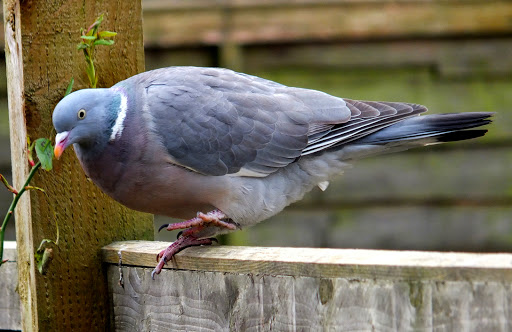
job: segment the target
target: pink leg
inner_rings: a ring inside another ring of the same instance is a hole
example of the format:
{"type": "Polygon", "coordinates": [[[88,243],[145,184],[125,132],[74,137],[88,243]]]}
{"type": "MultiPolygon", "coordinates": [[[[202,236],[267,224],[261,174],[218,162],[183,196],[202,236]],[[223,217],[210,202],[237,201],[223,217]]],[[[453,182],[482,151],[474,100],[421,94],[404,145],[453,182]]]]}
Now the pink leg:
{"type": "Polygon", "coordinates": [[[169,231],[180,229],[184,229],[192,227],[202,226],[208,224],[213,226],[217,226],[222,228],[226,228],[230,230],[236,230],[236,225],[222,220],[227,217],[222,211],[218,210],[213,210],[206,214],[199,212],[196,217],[182,222],[171,224],[165,224],[160,227],[159,231],[164,228],[165,228],[169,231]]]}
{"type": "Polygon", "coordinates": [[[203,229],[203,227],[199,226],[187,230],[183,232],[182,236],[180,237],[167,248],[163,250],[157,255],[157,259],[158,263],[154,270],[153,270],[151,274],[153,281],[155,274],[159,274],[164,266],[175,254],[184,249],[191,246],[208,245],[212,244],[214,239],[209,238],[199,239],[193,235],[203,229]]]}
{"type": "Polygon", "coordinates": [[[168,248],[160,252],[157,256],[158,263],[151,275],[154,280],[155,274],[159,274],[166,263],[177,253],[183,249],[191,246],[210,245],[214,239],[208,238],[198,238],[196,234],[202,230],[207,226],[215,226],[232,230],[234,230],[238,227],[234,224],[221,220],[227,216],[219,210],[214,210],[206,214],[199,212],[196,217],[183,222],[167,225],[163,225],[159,230],[166,227],[168,231],[179,229],[183,229],[187,228],[176,241],[171,244],[168,248]]]}

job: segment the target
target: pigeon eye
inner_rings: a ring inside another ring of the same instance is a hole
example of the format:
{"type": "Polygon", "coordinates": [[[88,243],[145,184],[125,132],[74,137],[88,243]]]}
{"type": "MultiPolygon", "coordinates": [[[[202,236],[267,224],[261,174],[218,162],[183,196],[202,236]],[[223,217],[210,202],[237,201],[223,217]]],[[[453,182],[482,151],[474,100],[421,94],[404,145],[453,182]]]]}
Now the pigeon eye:
{"type": "Polygon", "coordinates": [[[80,109],[77,114],[78,118],[79,120],[80,118],[80,120],[85,118],[86,114],[86,113],[85,109],[80,109]]]}

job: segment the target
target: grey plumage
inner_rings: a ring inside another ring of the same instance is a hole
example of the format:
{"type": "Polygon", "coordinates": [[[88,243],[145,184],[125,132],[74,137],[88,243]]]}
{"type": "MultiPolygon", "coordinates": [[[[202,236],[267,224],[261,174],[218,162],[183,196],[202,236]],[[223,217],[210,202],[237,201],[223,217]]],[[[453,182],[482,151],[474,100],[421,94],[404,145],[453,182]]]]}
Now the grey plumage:
{"type": "Polygon", "coordinates": [[[358,101],[335,97],[318,91],[289,87],[257,77],[217,68],[171,67],[139,74],[117,84],[109,89],[81,90],[69,95],[58,104],[52,117],[57,133],[56,156],[72,143],[85,172],[104,191],[118,201],[134,209],[181,218],[193,218],[198,211],[221,210],[223,222],[206,222],[189,227],[192,241],[187,245],[202,244],[193,239],[209,237],[230,230],[232,224],[239,228],[254,224],[275,214],[316,186],[324,189],[331,178],[342,173],[346,162],[372,155],[397,151],[423,145],[482,136],[487,130],[471,129],[489,123],[490,113],[467,113],[419,116],[426,108],[420,105],[407,103],[358,101]],[[82,120],[77,112],[85,110],[86,115],[82,120]]]}

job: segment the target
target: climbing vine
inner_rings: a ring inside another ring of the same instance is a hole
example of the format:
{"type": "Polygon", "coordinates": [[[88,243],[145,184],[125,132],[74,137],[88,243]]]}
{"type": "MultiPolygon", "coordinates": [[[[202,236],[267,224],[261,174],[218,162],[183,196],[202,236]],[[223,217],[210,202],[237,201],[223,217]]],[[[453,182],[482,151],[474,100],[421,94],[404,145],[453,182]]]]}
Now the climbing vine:
{"type": "MultiPolygon", "coordinates": [[[[31,143],[30,138],[27,136],[27,146],[28,148],[27,161],[31,167],[30,171],[23,185],[19,190],[13,187],[1,173],[0,180],[5,187],[13,194],[13,199],[4,218],[0,228],[0,266],[8,261],[3,259],[4,239],[6,228],[22,195],[29,190],[37,190],[46,194],[42,188],[30,186],[30,182],[38,170],[41,168],[46,171],[52,170],[53,166],[53,146],[49,138],[40,138],[31,143]]],[[[94,61],[95,47],[99,45],[104,45],[109,46],[114,44],[114,40],[110,39],[118,34],[110,31],[99,31],[99,27],[103,20],[103,13],[86,30],[80,29],[80,42],[77,46],[78,51],[82,50],[84,54],[86,65],[86,71],[91,88],[96,88],[98,80],[98,75],[94,66],[94,61]]],[[[51,243],[58,245],[59,239],[59,231],[58,224],[56,224],[56,240],[44,239],[41,242],[35,253],[35,259],[39,273],[45,274],[47,268],[53,257],[53,249],[45,245],[51,243]]],[[[71,93],[75,81],[72,77],[65,92],[64,97],[71,93]]]]}

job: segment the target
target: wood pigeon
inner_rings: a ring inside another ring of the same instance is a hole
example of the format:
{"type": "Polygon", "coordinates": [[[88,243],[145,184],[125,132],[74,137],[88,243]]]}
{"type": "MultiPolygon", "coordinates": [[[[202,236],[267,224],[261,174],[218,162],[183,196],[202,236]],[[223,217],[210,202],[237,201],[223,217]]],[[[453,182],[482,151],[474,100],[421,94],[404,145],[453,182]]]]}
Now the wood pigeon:
{"type": "Polygon", "coordinates": [[[54,153],[57,158],[72,144],[84,171],[93,182],[114,199],[132,209],[187,220],[180,223],[162,226],[169,230],[184,229],[177,240],[157,256],[158,263],[152,275],[159,273],[167,261],[180,250],[189,246],[211,244],[214,236],[253,225],[276,214],[317,186],[325,191],[331,179],[341,174],[348,163],[361,158],[420,146],[483,136],[488,130],[472,129],[488,124],[493,113],[464,113],[421,115],[427,108],[413,103],[360,101],[337,97],[318,91],[286,86],[265,79],[220,68],[170,67],[145,72],[126,79],[107,89],[83,89],[70,94],[60,101],[53,112],[53,123],[57,133],[54,153]]]}

